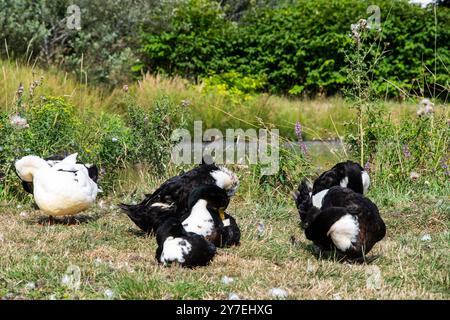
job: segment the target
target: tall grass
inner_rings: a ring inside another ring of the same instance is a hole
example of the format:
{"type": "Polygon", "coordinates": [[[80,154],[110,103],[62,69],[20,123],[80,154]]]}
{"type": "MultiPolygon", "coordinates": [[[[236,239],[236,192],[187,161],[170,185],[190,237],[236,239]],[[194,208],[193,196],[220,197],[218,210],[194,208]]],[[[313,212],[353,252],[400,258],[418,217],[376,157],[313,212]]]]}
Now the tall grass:
{"type": "MultiPolygon", "coordinates": [[[[188,127],[192,127],[193,120],[202,120],[204,128],[217,128],[221,130],[228,128],[240,128],[244,129],[260,127],[262,123],[279,129],[281,136],[295,140],[294,125],[298,121],[302,124],[304,139],[308,140],[317,139],[334,139],[345,133],[346,124],[355,118],[355,112],[350,107],[350,103],[338,96],[327,98],[303,99],[261,94],[257,94],[245,99],[238,99],[210,90],[205,90],[203,85],[193,85],[180,77],[168,78],[163,76],[146,74],[143,79],[132,84],[122,84],[128,86],[128,95],[132,95],[140,106],[151,110],[156,99],[162,95],[166,95],[174,104],[181,104],[188,108],[192,116],[188,127]]],[[[17,89],[21,82],[27,91],[33,80],[44,77],[43,83],[36,94],[55,96],[63,96],[81,112],[87,111],[97,113],[104,111],[122,114],[126,112],[127,108],[124,98],[125,93],[121,85],[110,91],[78,81],[68,74],[52,68],[46,70],[12,61],[0,60],[0,110],[11,112],[13,108],[17,89]]],[[[410,101],[400,103],[387,101],[383,102],[392,112],[393,117],[398,118],[415,113],[415,102],[410,101]]]]}

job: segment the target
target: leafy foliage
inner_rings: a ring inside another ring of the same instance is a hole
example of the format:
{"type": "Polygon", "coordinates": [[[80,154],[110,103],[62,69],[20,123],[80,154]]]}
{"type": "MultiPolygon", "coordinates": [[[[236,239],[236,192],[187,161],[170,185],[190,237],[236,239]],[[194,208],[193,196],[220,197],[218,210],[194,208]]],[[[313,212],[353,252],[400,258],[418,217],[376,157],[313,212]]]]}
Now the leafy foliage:
{"type": "MultiPolygon", "coordinates": [[[[350,24],[370,15],[365,11],[372,2],[351,0],[339,1],[307,1],[301,0],[277,6],[263,5],[248,9],[248,4],[239,2],[237,7],[246,8],[237,23],[227,17],[227,8],[218,7],[215,1],[201,0],[190,0],[180,3],[174,14],[169,17],[167,30],[146,30],[143,36],[142,50],[146,57],[140,67],[151,72],[162,72],[171,75],[177,74],[196,80],[203,78],[236,72],[246,77],[265,78],[267,82],[261,90],[279,93],[301,94],[336,93],[350,84],[350,80],[346,77],[346,53],[351,47],[350,24]]],[[[449,9],[440,5],[436,10],[436,27],[433,6],[423,9],[406,1],[382,1],[376,3],[381,9],[382,29],[378,44],[382,50],[386,50],[385,58],[380,61],[380,66],[373,75],[374,90],[379,94],[402,95],[408,94],[442,96],[448,93],[450,54],[448,47],[450,40],[449,9]]]]}
{"type": "Polygon", "coordinates": [[[185,112],[180,106],[174,104],[166,97],[160,97],[154,101],[154,108],[150,110],[139,107],[131,97],[124,101],[128,111],[125,115],[108,112],[98,114],[78,112],[76,108],[61,97],[42,97],[33,99],[25,94],[17,99],[17,111],[12,114],[0,111],[0,189],[5,197],[15,194],[21,194],[19,181],[15,175],[14,162],[21,157],[30,154],[46,157],[57,154],[79,153],[79,160],[89,163],[94,163],[101,168],[100,183],[106,192],[114,186],[114,182],[120,169],[136,164],[148,164],[158,172],[162,172],[169,161],[171,149],[170,135],[175,128],[182,126],[183,116],[185,112]]]}
{"type": "Polygon", "coordinates": [[[87,78],[90,82],[114,85],[123,82],[130,78],[132,64],[137,60],[138,32],[141,25],[147,24],[151,21],[153,13],[158,14],[160,5],[158,1],[144,1],[136,0],[116,1],[112,0],[102,1],[100,6],[97,1],[80,0],[75,3],[80,9],[80,30],[67,28],[67,19],[72,14],[67,12],[68,7],[74,3],[68,0],[61,1],[29,0],[0,0],[0,38],[2,46],[0,50],[4,57],[7,55],[16,57],[25,56],[26,62],[33,63],[36,58],[42,65],[56,64],[62,66],[68,71],[73,73],[84,82],[87,78]],[[8,48],[6,53],[5,42],[8,48]]]}

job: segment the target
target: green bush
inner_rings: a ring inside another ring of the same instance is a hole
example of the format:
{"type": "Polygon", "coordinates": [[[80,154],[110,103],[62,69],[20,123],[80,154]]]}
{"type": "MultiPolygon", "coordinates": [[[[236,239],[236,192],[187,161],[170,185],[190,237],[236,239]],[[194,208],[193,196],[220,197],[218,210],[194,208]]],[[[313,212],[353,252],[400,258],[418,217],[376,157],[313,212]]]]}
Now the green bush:
{"type": "MultiPolygon", "coordinates": [[[[18,108],[22,112],[10,115],[2,111],[0,118],[0,135],[2,139],[0,143],[1,150],[0,155],[0,171],[6,176],[3,180],[4,185],[10,189],[3,187],[2,189],[9,192],[17,188],[19,184],[14,172],[14,161],[28,154],[36,154],[42,157],[46,157],[64,152],[74,152],[78,150],[77,142],[79,137],[79,130],[81,125],[76,116],[73,106],[60,97],[42,97],[38,103],[29,105],[24,104],[22,96],[18,101],[18,108]],[[24,123],[13,123],[15,118],[24,123]]],[[[32,103],[32,100],[26,100],[26,102],[32,103]]]]}
{"type": "Polygon", "coordinates": [[[104,112],[97,114],[90,112],[82,112],[60,97],[43,97],[33,99],[23,94],[17,101],[16,109],[21,110],[12,114],[0,111],[0,197],[14,197],[26,195],[21,189],[19,180],[15,174],[14,161],[26,155],[33,154],[43,157],[59,154],[78,152],[78,160],[87,163],[94,163],[101,169],[100,176],[100,185],[105,192],[112,190],[122,169],[137,164],[148,164],[157,172],[162,173],[166,168],[170,159],[172,143],[170,139],[173,130],[184,126],[187,111],[185,107],[174,103],[168,98],[163,96],[155,100],[151,109],[147,109],[137,105],[134,97],[127,95],[123,102],[128,111],[123,115],[104,112]]]}
{"type": "Polygon", "coordinates": [[[126,125],[125,121],[118,115],[109,113],[102,113],[96,122],[96,127],[99,128],[99,132],[94,143],[93,155],[98,164],[107,171],[116,169],[122,167],[124,167],[131,157],[132,140],[131,131],[126,125]]]}
{"type": "Polygon", "coordinates": [[[396,96],[402,94],[396,86],[409,94],[445,97],[450,81],[448,70],[450,63],[450,52],[448,46],[450,39],[450,9],[440,5],[436,10],[436,29],[434,13],[431,6],[424,9],[405,0],[396,1],[382,0],[374,2],[354,0],[334,1],[315,1],[299,0],[277,6],[255,6],[241,13],[238,23],[227,18],[227,9],[221,8],[212,0],[189,0],[178,4],[176,12],[167,18],[167,27],[159,30],[150,29],[145,31],[142,37],[142,51],[145,57],[140,67],[150,71],[183,76],[191,79],[208,78],[213,73],[215,78],[231,73],[241,74],[243,78],[268,79],[256,90],[294,94],[334,94],[351,84],[346,71],[346,54],[351,48],[350,25],[371,15],[365,12],[369,5],[375,4],[380,7],[382,28],[378,46],[387,53],[373,74],[373,85],[377,94],[396,96]]]}
{"type": "Polygon", "coordinates": [[[83,81],[87,80],[99,84],[117,85],[131,79],[131,67],[138,58],[139,39],[136,35],[141,25],[151,25],[155,28],[160,27],[154,24],[153,14],[160,14],[160,1],[152,1],[128,0],[122,1],[104,0],[99,5],[98,1],[80,0],[75,2],[67,0],[61,1],[31,0],[0,0],[0,53],[2,57],[10,56],[23,59],[31,63],[36,59],[44,66],[51,64],[60,65],[83,81]],[[75,4],[80,8],[80,30],[70,29],[66,26],[67,18],[71,15],[67,11],[68,7],[75,4]],[[5,42],[9,48],[6,53],[5,42]]]}
{"type": "Polygon", "coordinates": [[[183,125],[182,123],[183,119],[181,106],[178,106],[170,101],[167,97],[163,96],[156,100],[152,108],[148,109],[133,104],[129,105],[126,117],[127,123],[131,130],[133,138],[133,162],[150,164],[158,173],[162,173],[166,169],[170,159],[172,143],[170,139],[173,130],[183,125]]]}

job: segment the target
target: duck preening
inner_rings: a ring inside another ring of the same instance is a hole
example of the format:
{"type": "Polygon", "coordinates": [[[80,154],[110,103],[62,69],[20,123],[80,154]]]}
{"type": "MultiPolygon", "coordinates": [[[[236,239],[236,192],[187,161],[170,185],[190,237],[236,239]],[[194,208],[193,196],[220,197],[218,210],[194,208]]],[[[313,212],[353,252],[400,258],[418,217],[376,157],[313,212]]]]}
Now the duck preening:
{"type": "Polygon", "coordinates": [[[204,185],[196,188],[190,193],[188,204],[188,213],[181,217],[182,225],[186,231],[195,233],[204,237],[218,247],[226,247],[239,244],[240,238],[240,231],[234,218],[224,212],[231,200],[225,190],[214,185],[204,185]]]}
{"type": "Polygon", "coordinates": [[[15,162],[16,171],[21,180],[27,182],[32,183],[32,189],[35,201],[41,211],[49,215],[52,222],[52,216],[72,215],[80,212],[90,207],[94,202],[96,198],[98,190],[97,184],[90,178],[88,169],[84,165],[76,163],[77,154],[75,153],[51,165],[45,160],[37,156],[33,155],[26,156],[15,162]]]}
{"type": "MultiPolygon", "coordinates": [[[[77,163],[78,165],[82,165],[87,169],[89,177],[92,178],[90,179],[96,183],[97,183],[99,171],[97,166],[92,164],[85,164],[78,162],[77,163]]],[[[67,154],[59,154],[44,158],[44,159],[50,167],[52,167],[57,164],[59,163],[68,156],[70,155],[67,154]]],[[[26,181],[22,179],[21,178],[23,188],[27,193],[33,194],[33,182],[31,181],[26,181]]]]}
{"type": "Polygon", "coordinates": [[[375,244],[384,238],[386,232],[386,228],[384,223],[375,204],[363,195],[348,188],[337,186],[331,187],[323,199],[321,208],[314,207],[307,183],[303,180],[296,195],[296,201],[299,212],[301,223],[306,235],[307,239],[311,240],[322,251],[329,251],[334,249],[341,255],[350,258],[360,258],[365,256],[372,248],[375,244]]]}
{"type": "MultiPolygon", "coordinates": [[[[311,197],[312,205],[320,209],[324,198],[331,187],[336,186],[346,187],[358,193],[363,194],[367,192],[370,185],[370,178],[367,172],[357,163],[348,160],[348,161],[339,163],[329,170],[322,173],[319,177],[315,179],[311,190],[308,191],[311,197]]],[[[298,195],[299,189],[294,195],[294,199],[299,199],[298,195]]],[[[296,207],[299,207],[298,202],[296,207]]]]}
{"type": "Polygon", "coordinates": [[[178,208],[183,208],[187,207],[189,194],[196,187],[203,185],[215,185],[225,190],[230,197],[234,195],[239,185],[239,181],[236,175],[231,171],[224,167],[211,164],[203,163],[189,171],[173,177],[165,182],[155,191],[151,194],[146,195],[144,202],[149,203],[158,202],[170,204],[175,203],[178,208]]]}
{"type": "Polygon", "coordinates": [[[201,185],[214,185],[225,190],[226,194],[230,197],[234,195],[239,185],[239,180],[233,172],[224,167],[219,167],[214,164],[209,164],[203,163],[189,171],[174,177],[166,181],[156,190],[151,194],[147,194],[144,200],[138,204],[134,205],[126,204],[119,204],[120,208],[124,210],[133,222],[134,222],[144,231],[148,233],[154,232],[158,226],[159,220],[172,213],[175,217],[180,218],[190,212],[188,204],[189,197],[192,191],[197,187],[201,185]]]}
{"type": "Polygon", "coordinates": [[[314,182],[312,190],[312,195],[318,194],[320,192],[335,186],[347,187],[358,193],[363,194],[367,192],[370,184],[370,178],[368,174],[360,164],[349,160],[348,161],[339,163],[329,170],[322,173],[314,182]]]}
{"type": "Polygon", "coordinates": [[[210,242],[200,235],[191,232],[187,232],[183,227],[180,221],[174,217],[168,217],[158,228],[156,232],[156,237],[158,245],[156,253],[156,260],[163,265],[167,265],[175,262],[184,267],[189,267],[204,266],[210,263],[213,259],[216,253],[216,247],[210,242]]]}
{"type": "Polygon", "coordinates": [[[159,202],[156,202],[146,206],[140,207],[121,204],[120,207],[125,210],[130,219],[142,230],[148,234],[154,234],[163,223],[169,219],[174,218],[181,222],[186,231],[195,233],[205,238],[219,247],[225,247],[239,244],[240,238],[240,231],[234,218],[225,212],[230,200],[229,196],[225,190],[215,185],[202,185],[193,189],[188,198],[188,205],[186,210],[178,210],[175,204],[170,205],[159,202]],[[180,217],[177,212],[187,212],[180,217]]]}

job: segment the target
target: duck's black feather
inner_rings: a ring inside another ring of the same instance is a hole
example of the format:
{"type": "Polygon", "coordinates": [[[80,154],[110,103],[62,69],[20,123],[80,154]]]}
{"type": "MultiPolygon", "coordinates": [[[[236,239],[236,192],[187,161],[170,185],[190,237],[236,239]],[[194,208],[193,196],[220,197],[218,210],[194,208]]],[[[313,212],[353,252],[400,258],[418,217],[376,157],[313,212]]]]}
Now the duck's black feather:
{"type": "MultiPolygon", "coordinates": [[[[195,188],[201,185],[210,185],[215,184],[215,180],[210,173],[220,169],[214,164],[201,164],[193,169],[180,175],[171,178],[165,182],[151,194],[147,194],[146,197],[142,203],[147,205],[151,203],[160,202],[170,204],[174,203],[181,210],[188,207],[188,198],[191,191],[195,188]]],[[[184,214],[183,210],[179,215],[184,214]]]]}
{"type": "Polygon", "coordinates": [[[160,225],[169,218],[174,216],[176,212],[175,206],[166,207],[156,206],[134,205],[122,204],[119,204],[119,206],[128,216],[140,229],[148,234],[154,234],[160,225]]]}
{"type": "Polygon", "coordinates": [[[358,233],[356,238],[349,249],[341,253],[350,258],[358,258],[368,253],[377,242],[384,238],[386,231],[386,226],[379,213],[377,206],[368,198],[348,188],[343,188],[339,186],[331,187],[323,200],[321,209],[311,206],[306,212],[300,213],[305,230],[306,237],[312,241],[323,250],[329,250],[335,247],[331,238],[328,233],[333,224],[346,215],[350,215],[355,217],[358,224],[358,233]]]}
{"type": "Polygon", "coordinates": [[[349,161],[339,163],[329,170],[324,172],[314,181],[312,193],[313,195],[323,190],[329,189],[334,186],[339,186],[342,180],[347,177],[348,181],[347,187],[358,193],[364,193],[362,178],[362,173],[364,170],[361,165],[355,162],[347,160],[349,161]]]}

